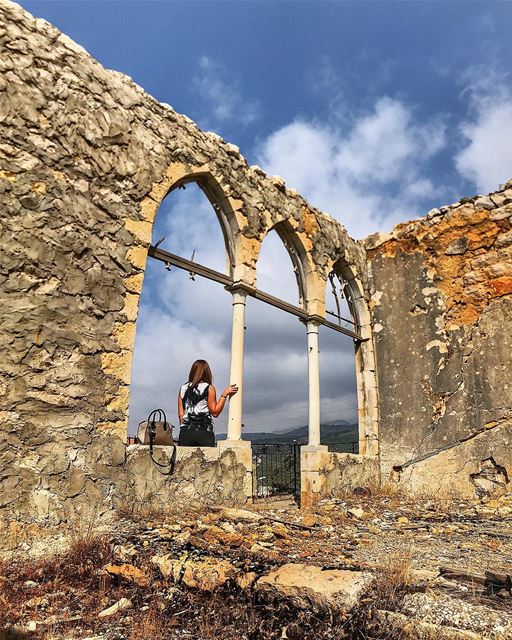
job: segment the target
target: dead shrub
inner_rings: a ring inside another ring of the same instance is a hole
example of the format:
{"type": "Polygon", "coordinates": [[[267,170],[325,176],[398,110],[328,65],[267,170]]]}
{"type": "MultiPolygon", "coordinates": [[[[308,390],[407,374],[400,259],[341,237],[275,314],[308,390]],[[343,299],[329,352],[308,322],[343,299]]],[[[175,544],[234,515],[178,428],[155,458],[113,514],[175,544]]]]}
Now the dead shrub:
{"type": "Polygon", "coordinates": [[[162,609],[157,604],[153,603],[147,611],[140,612],[135,616],[130,629],[130,634],[127,640],[164,640],[167,636],[167,629],[169,625],[162,613],[162,609]]]}
{"type": "Polygon", "coordinates": [[[374,591],[374,607],[387,610],[396,610],[407,590],[413,584],[413,576],[412,555],[409,549],[405,548],[391,552],[380,566],[375,576],[374,591]]]}

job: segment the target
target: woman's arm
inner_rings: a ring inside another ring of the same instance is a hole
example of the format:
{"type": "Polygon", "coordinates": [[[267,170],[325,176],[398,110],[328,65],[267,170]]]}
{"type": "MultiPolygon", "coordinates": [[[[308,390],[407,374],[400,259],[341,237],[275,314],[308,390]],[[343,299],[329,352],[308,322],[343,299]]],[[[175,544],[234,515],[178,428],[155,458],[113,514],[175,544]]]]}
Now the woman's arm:
{"type": "Polygon", "coordinates": [[[210,384],[208,395],[208,407],[210,412],[213,417],[218,417],[222,411],[225,405],[226,399],[237,393],[238,389],[237,385],[231,385],[227,387],[223,392],[218,401],[216,399],[216,391],[214,386],[210,384]]]}
{"type": "Polygon", "coordinates": [[[184,411],[181,395],[180,391],[178,394],[178,412],[179,424],[181,425],[183,419],[184,411]]]}

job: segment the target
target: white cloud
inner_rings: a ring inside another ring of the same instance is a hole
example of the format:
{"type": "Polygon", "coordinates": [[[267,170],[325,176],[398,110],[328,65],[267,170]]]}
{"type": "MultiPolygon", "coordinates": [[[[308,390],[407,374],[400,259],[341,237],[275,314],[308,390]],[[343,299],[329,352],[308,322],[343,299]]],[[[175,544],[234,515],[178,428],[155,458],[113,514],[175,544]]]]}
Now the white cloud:
{"type": "Polygon", "coordinates": [[[243,98],[236,78],[230,77],[227,69],[207,56],[202,56],[199,61],[198,73],[193,77],[193,86],[204,102],[203,114],[198,120],[204,128],[216,130],[222,129],[232,124],[247,125],[256,120],[259,116],[260,109],[257,101],[243,98]]]}
{"type": "Polygon", "coordinates": [[[499,183],[507,182],[512,176],[512,95],[509,78],[493,71],[485,70],[485,75],[482,75],[482,70],[472,70],[478,79],[471,82],[464,93],[469,99],[471,110],[471,117],[462,123],[460,127],[466,143],[464,148],[456,155],[456,166],[460,174],[475,185],[479,193],[485,193],[497,189],[499,183]]]}
{"type": "Polygon", "coordinates": [[[298,120],[276,131],[260,144],[257,161],[267,172],[283,176],[289,185],[295,188],[308,198],[312,204],[330,213],[344,224],[352,235],[360,237],[381,229],[383,224],[388,227],[401,220],[410,217],[421,198],[434,194],[434,186],[421,175],[427,161],[445,145],[444,125],[437,120],[417,124],[412,109],[398,100],[384,97],[377,100],[371,112],[359,117],[347,133],[327,124],[310,121],[298,120]]]}

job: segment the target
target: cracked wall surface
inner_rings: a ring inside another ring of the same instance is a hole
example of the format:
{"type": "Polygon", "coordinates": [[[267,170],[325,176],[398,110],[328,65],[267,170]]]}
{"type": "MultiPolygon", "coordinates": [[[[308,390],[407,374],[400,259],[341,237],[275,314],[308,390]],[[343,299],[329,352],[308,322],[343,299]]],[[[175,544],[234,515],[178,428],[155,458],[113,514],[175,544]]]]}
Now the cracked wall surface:
{"type": "MultiPolygon", "coordinates": [[[[493,483],[482,483],[478,491],[474,481],[484,472],[491,458],[510,475],[512,462],[511,448],[512,424],[512,226],[512,180],[499,191],[489,195],[463,199],[454,205],[430,211],[426,218],[397,226],[391,234],[370,236],[366,242],[372,291],[370,305],[373,318],[379,389],[380,439],[381,465],[384,479],[394,479],[421,491],[451,488],[472,496],[493,491],[493,483]]],[[[510,490],[502,474],[495,490],[510,490]]]]}

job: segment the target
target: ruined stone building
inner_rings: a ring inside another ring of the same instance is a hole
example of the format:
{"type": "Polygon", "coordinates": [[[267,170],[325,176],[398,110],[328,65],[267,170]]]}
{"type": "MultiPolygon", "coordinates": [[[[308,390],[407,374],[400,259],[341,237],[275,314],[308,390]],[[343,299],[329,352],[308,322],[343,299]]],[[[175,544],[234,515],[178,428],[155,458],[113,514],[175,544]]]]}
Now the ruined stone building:
{"type": "Polygon", "coordinates": [[[212,500],[242,502],[250,497],[251,445],[240,439],[243,392],[230,407],[228,440],[212,450],[180,450],[175,475],[166,478],[155,470],[144,446],[126,447],[131,365],[137,315],[153,221],[163,197],[181,185],[195,181],[212,203],[224,234],[234,306],[232,371],[243,372],[243,314],[245,298],[256,286],[256,262],[265,235],[275,228],[289,251],[299,277],[305,325],[304,344],[310,346],[310,443],[302,452],[303,499],[374,483],[398,483],[405,491],[437,492],[446,488],[470,496],[510,491],[512,415],[512,181],[491,195],[467,198],[396,227],[392,233],[354,241],[341,224],[315,208],[278,178],[248,164],[237,148],[155,100],[123,74],[107,70],[53,26],[28,14],[18,4],[0,1],[1,73],[0,77],[1,311],[0,348],[0,503],[5,519],[60,521],[90,511],[105,515],[127,499],[192,499],[207,488],[212,500]],[[318,327],[325,319],[325,282],[332,268],[348,285],[359,339],[354,340],[359,404],[359,455],[328,453],[319,440],[318,327]]]}

